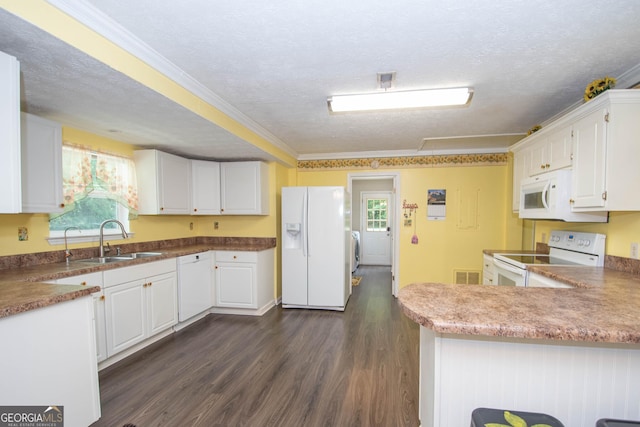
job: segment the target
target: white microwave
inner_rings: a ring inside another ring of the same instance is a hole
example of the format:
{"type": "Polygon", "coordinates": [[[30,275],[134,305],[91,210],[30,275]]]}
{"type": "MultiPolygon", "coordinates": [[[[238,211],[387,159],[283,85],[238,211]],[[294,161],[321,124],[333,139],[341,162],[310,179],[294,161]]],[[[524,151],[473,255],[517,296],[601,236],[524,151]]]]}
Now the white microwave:
{"type": "Polygon", "coordinates": [[[571,169],[562,169],[541,174],[530,178],[526,178],[521,181],[520,196],[519,217],[525,219],[560,220],[570,222],[608,222],[608,212],[573,212],[571,204],[572,173],[571,169]]]}

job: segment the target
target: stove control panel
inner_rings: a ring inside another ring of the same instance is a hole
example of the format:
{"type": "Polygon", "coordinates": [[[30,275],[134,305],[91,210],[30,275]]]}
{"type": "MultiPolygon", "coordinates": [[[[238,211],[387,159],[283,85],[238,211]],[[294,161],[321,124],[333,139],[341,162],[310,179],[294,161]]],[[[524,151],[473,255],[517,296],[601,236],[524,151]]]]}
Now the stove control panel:
{"type": "Polygon", "coordinates": [[[548,245],[552,248],[556,248],[591,254],[600,256],[604,256],[606,235],[594,233],[555,230],[551,231],[548,245]]]}

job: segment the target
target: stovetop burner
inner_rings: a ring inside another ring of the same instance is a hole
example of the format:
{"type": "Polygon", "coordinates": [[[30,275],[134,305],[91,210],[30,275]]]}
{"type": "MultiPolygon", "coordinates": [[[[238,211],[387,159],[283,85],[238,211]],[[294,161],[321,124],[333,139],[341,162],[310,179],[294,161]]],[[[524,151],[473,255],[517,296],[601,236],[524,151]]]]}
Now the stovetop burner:
{"type": "Polygon", "coordinates": [[[604,262],[604,245],[606,237],[602,234],[555,230],[550,233],[549,243],[550,251],[549,255],[532,253],[530,254],[513,254],[507,253],[495,254],[494,258],[510,264],[525,270],[527,265],[558,265],[569,266],[574,265],[597,266],[602,266],[604,262]]]}
{"type": "Polygon", "coordinates": [[[560,258],[542,254],[517,254],[513,255],[509,254],[501,254],[501,258],[502,257],[508,258],[518,263],[530,265],[531,264],[546,265],[580,265],[580,264],[573,262],[560,258]]]}

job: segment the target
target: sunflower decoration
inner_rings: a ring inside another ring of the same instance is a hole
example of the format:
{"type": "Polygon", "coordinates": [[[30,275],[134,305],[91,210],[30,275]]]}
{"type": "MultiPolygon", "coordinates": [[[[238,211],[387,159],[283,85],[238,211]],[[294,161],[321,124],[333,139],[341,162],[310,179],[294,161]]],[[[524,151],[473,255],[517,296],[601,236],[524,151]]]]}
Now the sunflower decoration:
{"type": "Polygon", "coordinates": [[[542,129],[542,126],[540,125],[535,125],[527,132],[527,136],[528,136],[542,129]]]}
{"type": "Polygon", "coordinates": [[[616,86],[616,78],[606,76],[606,77],[599,79],[595,80],[588,85],[585,90],[584,96],[584,100],[588,101],[594,98],[601,93],[616,86]]]}

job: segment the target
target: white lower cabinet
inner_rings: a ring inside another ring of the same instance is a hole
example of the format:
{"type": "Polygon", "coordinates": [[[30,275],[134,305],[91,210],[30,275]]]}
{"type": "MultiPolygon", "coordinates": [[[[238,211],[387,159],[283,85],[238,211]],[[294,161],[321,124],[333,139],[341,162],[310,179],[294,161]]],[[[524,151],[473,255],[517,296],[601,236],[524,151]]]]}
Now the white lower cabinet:
{"type": "Polygon", "coordinates": [[[215,258],[215,286],[216,290],[215,301],[215,307],[265,310],[274,305],[274,249],[269,249],[262,251],[216,251],[215,258]]]}
{"type": "Polygon", "coordinates": [[[178,322],[177,293],[177,283],[175,259],[171,259],[128,267],[105,271],[104,275],[105,289],[105,308],[107,344],[107,355],[110,357],[158,333],[170,328],[178,322]]]}
{"type": "Polygon", "coordinates": [[[141,341],[146,337],[145,324],[145,295],[143,285],[146,287],[146,283],[140,280],[126,283],[109,288],[105,290],[106,305],[107,335],[107,349],[109,357],[141,341]]]}
{"type": "Polygon", "coordinates": [[[97,362],[101,362],[107,358],[106,332],[105,321],[105,301],[103,283],[103,277],[101,272],[95,272],[82,275],[78,275],[59,279],[54,282],[58,284],[79,285],[92,287],[97,286],[101,287],[101,292],[92,293],[94,310],[94,320],[96,343],[96,348],[97,362]]]}
{"type": "Polygon", "coordinates": [[[493,285],[494,269],[493,256],[491,255],[483,254],[483,285],[493,285]]]}
{"type": "MultiPolygon", "coordinates": [[[[0,318],[0,340],[3,344],[2,359],[0,366],[0,376],[2,383],[0,390],[0,401],[4,406],[23,405],[54,405],[64,406],[64,426],[90,426],[101,416],[98,367],[96,362],[94,330],[92,325],[93,309],[91,298],[87,295],[72,300],[54,304],[14,315],[0,318]]],[[[62,423],[35,422],[22,418],[0,424],[17,426],[52,425],[62,425],[62,423]]]]}

